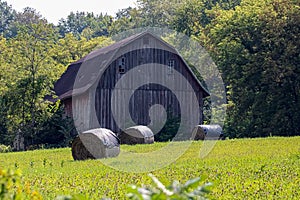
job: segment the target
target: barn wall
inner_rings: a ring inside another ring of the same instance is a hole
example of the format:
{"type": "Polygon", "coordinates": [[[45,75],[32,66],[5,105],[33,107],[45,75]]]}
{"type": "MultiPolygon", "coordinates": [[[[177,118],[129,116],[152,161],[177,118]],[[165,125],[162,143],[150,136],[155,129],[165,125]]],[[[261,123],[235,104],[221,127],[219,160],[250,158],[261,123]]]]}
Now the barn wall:
{"type": "MultiPolygon", "coordinates": [[[[149,112],[152,105],[158,104],[162,105],[166,110],[171,112],[174,117],[179,117],[181,115],[180,104],[176,97],[171,91],[167,90],[161,90],[141,89],[131,92],[134,92],[131,98],[128,106],[129,108],[130,115],[125,114],[126,105],[120,105],[118,99],[122,99],[123,93],[125,91],[117,90],[113,91],[117,94],[117,101],[112,103],[111,97],[112,93],[112,89],[100,89],[96,94],[96,103],[97,117],[101,126],[101,127],[110,129],[116,132],[120,130],[116,123],[112,114],[112,106],[114,107],[118,116],[121,120],[121,125],[123,125],[123,128],[127,128],[135,124],[132,124],[130,124],[130,116],[136,125],[149,125],[151,121],[150,119],[149,112]]],[[[187,113],[190,113],[196,109],[192,105],[196,104],[199,102],[194,102],[192,97],[193,93],[188,91],[181,91],[181,95],[184,99],[182,100],[188,105],[187,109],[187,113]]],[[[181,116],[185,120],[187,124],[194,124],[196,119],[190,119],[189,116],[181,116]]],[[[156,121],[160,121],[160,118],[164,115],[163,111],[162,113],[157,113],[152,120],[156,121]]],[[[198,123],[202,123],[202,115],[200,115],[200,120],[199,118],[198,123]]],[[[199,111],[199,113],[201,112],[200,107],[198,107],[199,111]]]]}
{"type": "MultiPolygon", "coordinates": [[[[186,67],[184,63],[180,57],[174,53],[158,49],[152,49],[147,48],[143,49],[138,49],[122,55],[116,59],[110,64],[108,68],[104,73],[98,85],[102,88],[109,88],[111,89],[115,87],[115,85],[122,76],[131,69],[138,66],[145,64],[155,64],[155,63],[164,65],[168,66],[169,59],[175,61],[174,71],[175,69],[179,73],[184,76],[187,81],[193,87],[193,91],[197,91],[202,92],[202,89],[199,84],[192,75],[190,71],[186,67]],[[125,56],[125,73],[118,73],[119,58],[125,56]]],[[[185,82],[180,82],[174,79],[174,74],[170,74],[166,77],[159,73],[156,73],[156,75],[161,75],[160,80],[164,80],[167,82],[174,81],[178,89],[178,90],[182,90],[186,91],[188,88],[185,82]]],[[[124,86],[124,89],[130,89],[138,79],[143,77],[138,76],[130,82],[124,86]]],[[[149,69],[148,73],[152,72],[149,69]]]]}
{"type": "Polygon", "coordinates": [[[88,91],[82,94],[72,97],[72,115],[74,122],[76,126],[77,132],[81,133],[82,132],[90,129],[95,127],[91,127],[91,116],[90,118],[91,110],[91,99],[88,91]]]}

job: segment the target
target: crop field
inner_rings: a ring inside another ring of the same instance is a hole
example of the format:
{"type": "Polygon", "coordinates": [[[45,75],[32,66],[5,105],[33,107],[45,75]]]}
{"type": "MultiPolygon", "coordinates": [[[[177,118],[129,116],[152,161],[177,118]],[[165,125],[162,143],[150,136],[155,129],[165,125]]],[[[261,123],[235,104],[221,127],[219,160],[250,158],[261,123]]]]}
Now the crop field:
{"type": "MultiPolygon", "coordinates": [[[[177,180],[182,183],[192,178],[198,177],[202,177],[204,182],[212,182],[213,186],[210,196],[214,199],[300,199],[300,137],[293,137],[289,138],[279,137],[259,139],[241,139],[218,141],[214,148],[206,158],[199,158],[199,152],[203,142],[193,142],[191,146],[178,160],[164,168],[151,172],[155,176],[168,186],[173,180],[177,180]]],[[[46,199],[54,199],[57,195],[80,194],[85,196],[89,199],[99,199],[102,197],[109,197],[113,199],[125,199],[125,195],[129,185],[134,184],[140,186],[144,184],[151,185],[152,181],[147,173],[131,173],[118,171],[103,164],[100,160],[77,161],[73,161],[70,148],[63,149],[41,150],[24,152],[6,153],[0,154],[0,168],[5,169],[14,169],[18,168],[22,173],[22,183],[29,186],[33,190],[37,191],[46,199]]],[[[121,146],[121,148],[131,152],[147,152],[157,150],[166,143],[156,143],[151,145],[121,146]]]]}

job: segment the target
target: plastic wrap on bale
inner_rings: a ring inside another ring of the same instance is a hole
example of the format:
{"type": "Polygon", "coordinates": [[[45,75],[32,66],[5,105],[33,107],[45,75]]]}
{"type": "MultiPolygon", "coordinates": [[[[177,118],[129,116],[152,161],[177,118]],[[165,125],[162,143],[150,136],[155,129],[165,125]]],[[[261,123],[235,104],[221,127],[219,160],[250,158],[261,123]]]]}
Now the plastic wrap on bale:
{"type": "Polygon", "coordinates": [[[118,135],[122,144],[127,144],[131,145],[138,144],[150,144],[154,143],[154,135],[151,129],[146,126],[138,125],[140,126],[135,126],[128,128],[123,131],[118,135]]]}
{"type": "Polygon", "coordinates": [[[194,127],[192,134],[192,139],[197,140],[216,140],[221,139],[223,138],[223,134],[222,127],[219,125],[198,125],[194,127]]]}
{"type": "Polygon", "coordinates": [[[75,161],[76,160],[99,159],[104,158],[115,157],[119,155],[120,151],[120,142],[116,135],[111,131],[112,130],[101,128],[97,128],[99,129],[94,129],[86,131],[80,134],[73,140],[72,147],[72,155],[75,161]]]}

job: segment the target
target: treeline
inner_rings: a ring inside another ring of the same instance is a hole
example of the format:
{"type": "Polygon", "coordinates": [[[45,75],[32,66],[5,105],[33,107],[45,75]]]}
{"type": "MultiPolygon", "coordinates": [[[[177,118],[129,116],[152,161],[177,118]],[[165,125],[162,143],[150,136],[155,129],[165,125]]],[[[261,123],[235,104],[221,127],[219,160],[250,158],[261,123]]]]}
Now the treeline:
{"type": "Polygon", "coordinates": [[[53,91],[53,84],[61,75],[66,69],[69,64],[83,57],[93,50],[98,47],[106,46],[112,42],[107,36],[106,25],[102,27],[98,22],[104,22],[111,17],[101,15],[95,16],[90,13],[82,13],[70,14],[67,20],[61,20],[58,26],[48,23],[37,11],[32,8],[25,8],[23,12],[19,13],[14,10],[3,1],[0,1],[0,20],[1,24],[0,31],[0,105],[0,144],[12,144],[15,137],[18,134],[25,139],[25,145],[27,148],[35,148],[42,144],[46,144],[50,146],[64,146],[68,145],[72,128],[72,121],[67,118],[63,118],[64,113],[61,105],[59,101],[55,102],[47,101],[49,96],[55,97],[53,91]],[[91,27],[94,31],[90,31],[91,27]]]}
{"type": "Polygon", "coordinates": [[[44,101],[45,94],[50,94],[54,83],[70,63],[82,57],[98,46],[103,46],[111,43],[110,36],[130,29],[150,26],[155,27],[165,27],[181,32],[198,40],[210,53],[220,70],[227,88],[228,110],[224,131],[226,136],[233,137],[254,137],[276,135],[288,136],[300,134],[300,103],[299,99],[300,87],[300,61],[299,50],[300,2],[296,0],[188,0],[137,0],[137,8],[125,8],[121,10],[114,16],[82,12],[72,13],[65,19],[61,19],[56,27],[49,23],[32,8],[27,8],[19,14],[4,2],[0,0],[0,44],[1,48],[0,63],[1,68],[0,73],[0,143],[10,143],[18,131],[25,136],[27,145],[65,141],[68,127],[59,117],[62,113],[59,105],[44,101]]]}

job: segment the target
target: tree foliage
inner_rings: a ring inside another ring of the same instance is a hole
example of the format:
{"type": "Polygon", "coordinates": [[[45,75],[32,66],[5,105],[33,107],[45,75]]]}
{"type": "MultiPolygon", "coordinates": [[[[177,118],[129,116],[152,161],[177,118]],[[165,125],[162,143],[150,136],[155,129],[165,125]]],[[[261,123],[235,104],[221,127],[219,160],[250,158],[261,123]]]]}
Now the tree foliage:
{"type": "Polygon", "coordinates": [[[203,27],[204,27],[210,23],[213,17],[210,13],[211,10],[217,8],[224,10],[234,9],[238,5],[240,4],[240,0],[187,0],[175,8],[175,12],[173,17],[170,21],[171,27],[178,31],[183,33],[189,36],[193,35],[198,36],[203,27]]]}
{"type": "Polygon", "coordinates": [[[299,115],[300,107],[299,96],[300,90],[299,77],[299,45],[299,2],[282,0],[254,1],[245,0],[233,10],[215,10],[216,17],[206,29],[206,44],[212,52],[217,63],[223,73],[225,81],[228,86],[229,110],[226,130],[228,136],[235,137],[251,137],[277,135],[294,135],[299,134],[299,115]]]}
{"type": "Polygon", "coordinates": [[[0,35],[0,63],[0,97],[0,143],[11,144],[16,134],[20,132],[25,139],[25,144],[27,147],[31,145],[61,143],[67,139],[65,131],[70,128],[70,124],[68,120],[58,120],[58,118],[62,118],[62,114],[52,102],[46,101],[47,97],[53,95],[52,91],[54,82],[60,77],[70,63],[84,56],[99,46],[109,45],[112,41],[104,37],[95,37],[88,39],[82,35],[76,36],[72,34],[67,34],[65,38],[60,38],[58,30],[53,24],[49,24],[38,12],[31,8],[25,8],[23,12],[16,14],[16,20],[13,24],[17,31],[13,37],[5,38],[0,35]]]}
{"type": "Polygon", "coordinates": [[[12,35],[12,25],[16,17],[16,11],[12,9],[12,7],[8,5],[5,1],[0,0],[0,35],[4,35],[8,37],[12,35]]]}
{"type": "Polygon", "coordinates": [[[98,16],[93,13],[85,12],[71,12],[67,17],[66,19],[61,19],[59,22],[58,26],[60,34],[63,36],[68,33],[71,33],[77,36],[84,34],[89,39],[93,37],[104,36],[108,36],[108,30],[111,25],[112,21],[112,17],[108,15],[103,15],[101,12],[98,16]]]}

